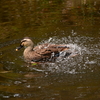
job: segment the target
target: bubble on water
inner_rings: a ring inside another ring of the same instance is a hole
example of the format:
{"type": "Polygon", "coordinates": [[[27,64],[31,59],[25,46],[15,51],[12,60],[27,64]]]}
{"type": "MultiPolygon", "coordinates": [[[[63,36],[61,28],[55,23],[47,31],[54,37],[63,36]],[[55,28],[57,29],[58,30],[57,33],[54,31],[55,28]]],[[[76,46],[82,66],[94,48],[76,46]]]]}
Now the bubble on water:
{"type": "Polygon", "coordinates": [[[20,94],[15,94],[12,96],[16,97],[20,97],[20,94]]]}
{"type": "Polygon", "coordinates": [[[9,98],[10,98],[10,96],[3,96],[3,98],[6,98],[4,99],[9,98]]]}

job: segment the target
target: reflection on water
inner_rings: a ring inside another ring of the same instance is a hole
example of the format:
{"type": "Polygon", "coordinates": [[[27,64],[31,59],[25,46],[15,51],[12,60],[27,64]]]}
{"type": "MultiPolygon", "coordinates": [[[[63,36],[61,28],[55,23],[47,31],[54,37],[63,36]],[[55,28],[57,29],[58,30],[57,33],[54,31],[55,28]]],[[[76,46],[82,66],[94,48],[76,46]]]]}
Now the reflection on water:
{"type": "Polygon", "coordinates": [[[100,1],[98,0],[59,0],[20,0],[16,0],[18,1],[13,0],[7,1],[1,0],[0,5],[1,7],[0,12],[0,100],[6,100],[4,99],[15,100],[54,100],[100,100],[100,67],[99,69],[100,63],[100,12],[100,1]],[[15,51],[15,48],[19,45],[20,41],[24,36],[32,37],[35,45],[45,43],[66,44],[70,46],[72,51],[78,53],[79,55],[62,59],[57,59],[57,61],[53,63],[45,63],[37,65],[33,65],[25,63],[23,59],[22,52],[23,54],[23,49],[18,52],[15,51]]]}

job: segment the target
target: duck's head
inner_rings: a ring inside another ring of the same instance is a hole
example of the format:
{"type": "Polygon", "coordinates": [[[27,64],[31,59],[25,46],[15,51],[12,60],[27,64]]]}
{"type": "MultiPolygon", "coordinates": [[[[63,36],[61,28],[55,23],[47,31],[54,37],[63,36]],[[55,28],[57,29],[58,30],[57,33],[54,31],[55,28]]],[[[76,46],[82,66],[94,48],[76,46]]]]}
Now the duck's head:
{"type": "Polygon", "coordinates": [[[22,47],[26,47],[25,48],[29,47],[33,47],[34,45],[32,41],[29,37],[25,37],[25,38],[21,40],[20,46],[16,48],[16,51],[20,50],[22,47]]]}

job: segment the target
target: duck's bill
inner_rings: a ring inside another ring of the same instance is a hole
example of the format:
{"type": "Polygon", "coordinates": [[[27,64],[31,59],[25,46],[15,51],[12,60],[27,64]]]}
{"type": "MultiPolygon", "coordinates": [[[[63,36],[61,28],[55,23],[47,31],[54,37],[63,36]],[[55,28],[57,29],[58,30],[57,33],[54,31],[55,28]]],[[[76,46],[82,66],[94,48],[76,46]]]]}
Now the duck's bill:
{"type": "Polygon", "coordinates": [[[18,51],[24,46],[20,46],[16,48],[16,51],[18,51]]]}

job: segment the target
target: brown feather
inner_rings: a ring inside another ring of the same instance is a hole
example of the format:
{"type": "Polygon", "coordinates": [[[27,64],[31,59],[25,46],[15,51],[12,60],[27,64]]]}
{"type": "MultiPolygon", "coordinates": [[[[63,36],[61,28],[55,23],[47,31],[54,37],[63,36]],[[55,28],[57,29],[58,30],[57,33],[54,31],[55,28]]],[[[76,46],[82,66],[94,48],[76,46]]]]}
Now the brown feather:
{"type": "Polygon", "coordinates": [[[52,59],[53,57],[55,60],[56,56],[55,55],[57,55],[57,53],[59,57],[59,53],[59,52],[68,50],[70,48],[66,46],[68,45],[58,44],[48,44],[48,43],[36,46],[37,47],[33,47],[34,45],[31,39],[29,38],[23,38],[25,39],[21,40],[21,45],[19,46],[24,47],[26,47],[23,54],[24,56],[25,61],[29,62],[34,61],[34,62],[43,61],[48,61],[52,59]],[[54,55],[52,54],[54,53],[54,55]]]}

